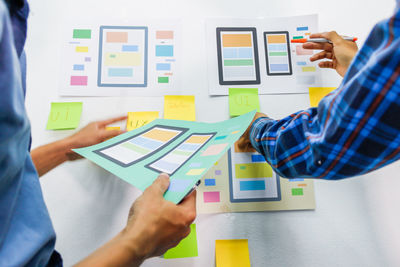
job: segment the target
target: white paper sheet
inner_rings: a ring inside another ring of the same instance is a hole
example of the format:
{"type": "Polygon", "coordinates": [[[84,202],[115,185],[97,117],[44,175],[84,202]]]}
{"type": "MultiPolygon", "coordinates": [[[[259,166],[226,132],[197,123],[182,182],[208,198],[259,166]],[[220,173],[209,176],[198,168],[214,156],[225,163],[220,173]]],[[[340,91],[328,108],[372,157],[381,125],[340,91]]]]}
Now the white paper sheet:
{"type": "Polygon", "coordinates": [[[206,21],[206,33],[209,91],[209,95],[229,95],[229,88],[258,88],[260,94],[308,93],[308,87],[314,86],[320,82],[318,69],[315,63],[310,63],[309,58],[314,52],[302,50],[301,44],[294,44],[289,41],[294,38],[306,37],[311,33],[318,32],[318,19],[317,15],[260,19],[210,19],[206,21]],[[284,35],[286,31],[289,37],[285,42],[275,39],[274,43],[268,43],[272,35],[284,35]],[[256,31],[257,38],[249,43],[251,31],[256,31]],[[231,38],[223,39],[226,34],[237,34],[236,38],[231,38]],[[250,34],[247,40],[239,38],[245,37],[239,34],[250,34]],[[259,79],[255,76],[259,68],[259,79]],[[220,64],[218,52],[220,50],[220,64]],[[219,45],[217,39],[221,40],[219,45]]]}

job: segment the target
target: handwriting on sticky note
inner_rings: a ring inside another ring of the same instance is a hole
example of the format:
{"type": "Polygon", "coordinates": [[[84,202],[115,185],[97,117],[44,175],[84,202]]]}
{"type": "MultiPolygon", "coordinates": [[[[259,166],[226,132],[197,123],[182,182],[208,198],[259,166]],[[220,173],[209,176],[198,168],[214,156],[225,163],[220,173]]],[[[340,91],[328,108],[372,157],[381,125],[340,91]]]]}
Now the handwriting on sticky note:
{"type": "Polygon", "coordinates": [[[46,128],[48,130],[58,130],[73,129],[77,128],[79,124],[82,111],[82,106],[83,106],[82,102],[51,102],[51,108],[46,128]]]}
{"type": "Polygon", "coordinates": [[[309,90],[310,106],[313,107],[317,107],[322,99],[331,92],[337,88],[334,87],[310,87],[309,90]]]}
{"type": "Polygon", "coordinates": [[[171,95],[164,97],[164,118],[167,119],[181,120],[194,121],[196,120],[195,107],[195,96],[175,96],[171,95]]]}
{"type": "Polygon", "coordinates": [[[196,228],[196,224],[191,224],[190,226],[191,230],[190,234],[185,238],[175,247],[169,250],[164,254],[164,258],[167,259],[181,258],[192,257],[197,257],[198,255],[197,237],[196,228]]]}
{"type": "Polygon", "coordinates": [[[234,267],[238,266],[243,267],[250,267],[250,258],[248,246],[248,239],[239,239],[237,240],[216,240],[215,246],[216,262],[216,267],[234,267]]]}
{"type": "Polygon", "coordinates": [[[230,116],[238,116],[249,112],[256,109],[258,111],[260,111],[260,106],[259,102],[258,89],[256,88],[229,88],[229,102],[230,116]]]}
{"type": "Polygon", "coordinates": [[[127,126],[126,127],[127,131],[130,131],[141,127],[149,123],[158,118],[159,118],[159,112],[157,111],[150,111],[146,112],[128,112],[127,126]]]}

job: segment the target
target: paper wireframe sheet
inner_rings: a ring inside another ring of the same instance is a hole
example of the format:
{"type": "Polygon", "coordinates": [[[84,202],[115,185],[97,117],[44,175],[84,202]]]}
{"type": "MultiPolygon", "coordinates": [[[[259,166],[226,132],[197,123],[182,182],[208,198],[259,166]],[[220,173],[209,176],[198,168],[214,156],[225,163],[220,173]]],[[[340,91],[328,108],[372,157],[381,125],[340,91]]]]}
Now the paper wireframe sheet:
{"type": "Polygon", "coordinates": [[[294,210],[304,210],[315,209],[315,201],[313,179],[287,179],[279,177],[273,170],[262,155],[255,151],[240,151],[237,146],[233,146],[204,176],[200,185],[197,190],[197,209],[199,213],[213,213],[236,212],[259,211],[294,210]]]}
{"type": "Polygon", "coordinates": [[[312,33],[318,32],[318,15],[313,15],[258,19],[237,19],[233,18],[211,19],[206,20],[206,32],[208,71],[209,95],[228,95],[230,88],[258,88],[260,94],[308,93],[308,87],[316,86],[320,81],[318,68],[315,63],[310,62],[309,58],[313,55],[314,51],[302,49],[302,44],[291,43],[291,39],[306,38],[312,33]]]}
{"type": "Polygon", "coordinates": [[[61,60],[60,75],[60,95],[69,96],[157,96],[165,94],[175,94],[180,92],[181,37],[180,20],[150,20],[107,21],[75,22],[71,24],[64,23],[62,33],[62,43],[60,47],[61,60]]]}
{"type": "Polygon", "coordinates": [[[131,131],[96,145],[74,150],[74,151],[141,190],[146,189],[157,177],[161,173],[167,173],[171,176],[170,186],[164,198],[178,204],[213,165],[239,138],[247,128],[255,115],[255,110],[238,117],[218,123],[202,123],[196,122],[158,119],[140,128],[131,131]]]}

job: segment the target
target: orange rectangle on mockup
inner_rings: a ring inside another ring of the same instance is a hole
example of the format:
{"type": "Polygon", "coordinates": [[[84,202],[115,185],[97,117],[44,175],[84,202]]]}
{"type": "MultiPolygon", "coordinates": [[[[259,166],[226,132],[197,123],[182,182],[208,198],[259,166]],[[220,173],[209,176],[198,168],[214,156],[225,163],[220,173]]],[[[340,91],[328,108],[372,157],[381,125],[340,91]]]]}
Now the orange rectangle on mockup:
{"type": "Polygon", "coordinates": [[[252,43],[251,34],[223,34],[222,37],[223,47],[252,47],[252,43]]]}
{"type": "Polygon", "coordinates": [[[288,42],[286,40],[286,35],[268,35],[267,38],[267,40],[269,44],[274,43],[284,43],[288,42]]]}
{"type": "Polygon", "coordinates": [[[127,43],[128,41],[128,32],[107,32],[106,35],[106,42],[109,43],[127,43]]]}
{"type": "Polygon", "coordinates": [[[174,32],[172,31],[157,31],[156,34],[156,39],[174,39],[174,32]]]}

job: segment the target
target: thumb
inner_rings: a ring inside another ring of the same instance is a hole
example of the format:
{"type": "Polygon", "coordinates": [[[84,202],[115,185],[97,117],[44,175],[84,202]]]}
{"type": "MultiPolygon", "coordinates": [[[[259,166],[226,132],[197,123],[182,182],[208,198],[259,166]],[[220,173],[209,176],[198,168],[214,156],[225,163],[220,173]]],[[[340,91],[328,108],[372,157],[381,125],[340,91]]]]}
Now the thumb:
{"type": "Polygon", "coordinates": [[[153,182],[154,183],[150,186],[154,188],[157,192],[158,193],[162,195],[165,193],[168,188],[170,183],[170,179],[168,174],[163,173],[158,176],[158,178],[153,182]]]}
{"type": "Polygon", "coordinates": [[[325,32],[321,34],[322,37],[327,39],[331,41],[334,45],[335,44],[342,42],[344,40],[336,31],[332,31],[330,32],[325,32]]]}

